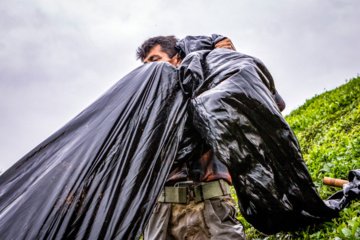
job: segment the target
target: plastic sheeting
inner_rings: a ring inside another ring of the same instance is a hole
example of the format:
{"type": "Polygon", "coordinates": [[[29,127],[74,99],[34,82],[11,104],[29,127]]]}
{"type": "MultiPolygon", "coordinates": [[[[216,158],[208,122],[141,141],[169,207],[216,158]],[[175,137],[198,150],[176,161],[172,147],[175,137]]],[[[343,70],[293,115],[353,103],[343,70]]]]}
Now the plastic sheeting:
{"type": "Polygon", "coordinates": [[[240,210],[245,219],[260,231],[269,234],[278,232],[295,230],[313,223],[322,222],[337,216],[338,210],[346,206],[352,200],[359,196],[359,183],[354,180],[351,186],[345,188],[344,193],[340,192],[330,200],[324,203],[320,197],[312,181],[303,159],[296,137],[281,114],[274,99],[276,91],[270,74],[259,60],[237,52],[221,49],[217,49],[207,53],[197,52],[190,55],[183,61],[181,68],[185,80],[190,83],[196,72],[198,87],[192,90],[190,108],[192,112],[194,126],[214,151],[218,158],[228,166],[238,197],[240,210]],[[352,192],[346,195],[345,191],[352,192]]]}
{"type": "MultiPolygon", "coordinates": [[[[223,49],[197,51],[189,55],[183,47],[183,52],[188,55],[183,61],[180,67],[176,68],[167,63],[152,63],[141,66],[122,79],[104,95],[57,132],[29,153],[7,171],[0,176],[0,239],[136,239],[140,237],[168,174],[174,164],[193,159],[200,155],[210,146],[220,160],[228,166],[238,196],[240,209],[244,217],[258,229],[266,233],[273,233],[283,230],[292,230],[317,222],[324,221],[336,216],[338,211],[359,195],[357,190],[359,186],[358,172],[352,172],[352,182],[330,200],[325,203],[321,200],[313,184],[302,157],[297,140],[281,114],[275,101],[276,90],[270,74],[260,60],[234,51],[223,49]]],[[[190,42],[202,45],[204,41],[197,42],[195,38],[190,42]]],[[[187,46],[186,41],[181,41],[179,46],[187,46]]]]}
{"type": "Polygon", "coordinates": [[[52,136],[29,153],[7,171],[0,176],[0,239],[135,239],[140,237],[141,230],[150,214],[177,152],[178,145],[182,135],[186,112],[186,102],[176,77],[176,69],[169,64],[160,63],[143,65],[122,79],[104,95],[52,136]]]}

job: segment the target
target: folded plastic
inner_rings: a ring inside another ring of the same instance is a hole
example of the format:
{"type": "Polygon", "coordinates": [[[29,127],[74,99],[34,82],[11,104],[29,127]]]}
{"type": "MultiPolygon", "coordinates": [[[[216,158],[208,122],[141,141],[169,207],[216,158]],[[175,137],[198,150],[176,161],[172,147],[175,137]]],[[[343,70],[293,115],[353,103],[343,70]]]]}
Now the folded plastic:
{"type": "Polygon", "coordinates": [[[238,196],[241,213],[251,224],[264,233],[293,230],[315,223],[325,221],[337,216],[339,210],[358,197],[359,178],[353,177],[348,189],[324,203],[319,196],[302,157],[296,137],[280,113],[274,97],[276,90],[271,76],[262,62],[255,58],[226,49],[196,51],[186,56],[180,67],[176,68],[167,63],[152,63],[141,66],[126,76],[100,98],[62,128],[38,146],[0,176],[0,239],[139,239],[168,174],[174,164],[193,159],[211,146],[219,159],[227,165],[238,196]]]}

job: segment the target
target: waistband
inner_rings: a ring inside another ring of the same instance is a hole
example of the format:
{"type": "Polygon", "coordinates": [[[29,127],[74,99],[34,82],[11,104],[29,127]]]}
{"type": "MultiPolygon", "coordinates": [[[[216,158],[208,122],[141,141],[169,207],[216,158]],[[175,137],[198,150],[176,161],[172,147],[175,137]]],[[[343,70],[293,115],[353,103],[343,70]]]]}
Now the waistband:
{"type": "Polygon", "coordinates": [[[181,182],[177,183],[174,187],[169,186],[165,186],[160,195],[157,202],[174,203],[189,204],[189,202],[193,200],[197,203],[214,197],[226,195],[231,194],[230,186],[225,180],[221,179],[215,181],[207,182],[203,182],[197,185],[194,185],[194,182],[190,181],[181,182]]]}

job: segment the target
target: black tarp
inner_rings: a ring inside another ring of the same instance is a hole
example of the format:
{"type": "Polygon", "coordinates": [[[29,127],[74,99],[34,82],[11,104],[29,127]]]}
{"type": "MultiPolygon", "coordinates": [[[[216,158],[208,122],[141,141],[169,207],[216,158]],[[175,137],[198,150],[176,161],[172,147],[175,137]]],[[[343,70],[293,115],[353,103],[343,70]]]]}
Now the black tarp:
{"type": "Polygon", "coordinates": [[[273,233],[284,230],[291,230],[335,217],[339,209],[347,205],[349,201],[357,196],[358,180],[354,181],[346,193],[340,193],[326,204],[321,200],[313,184],[304,162],[295,136],[281,114],[274,100],[275,86],[271,76],[262,62],[255,58],[228,49],[204,50],[189,54],[183,49],[188,55],[177,69],[167,63],[152,63],[141,66],[126,76],[100,98],[62,128],[38,146],[0,176],[0,239],[138,239],[141,234],[173,163],[184,161],[202,153],[204,146],[210,146],[220,160],[228,166],[238,196],[240,209],[244,217],[258,229],[266,233],[273,233]]]}
{"type": "Polygon", "coordinates": [[[139,237],[145,221],[150,214],[176,153],[182,134],[186,112],[186,101],[177,80],[175,68],[169,64],[145,64],[122,79],[104,95],[57,132],[38,146],[8,170],[0,177],[0,239],[131,239],[139,237]]]}

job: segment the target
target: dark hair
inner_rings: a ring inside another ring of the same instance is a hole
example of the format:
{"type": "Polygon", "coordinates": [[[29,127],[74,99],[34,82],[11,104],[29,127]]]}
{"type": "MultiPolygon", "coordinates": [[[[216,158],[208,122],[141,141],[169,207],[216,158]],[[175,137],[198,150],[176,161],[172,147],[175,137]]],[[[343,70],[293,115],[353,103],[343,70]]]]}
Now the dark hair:
{"type": "Polygon", "coordinates": [[[160,36],[147,39],[137,50],[136,55],[137,59],[141,59],[142,63],[149,53],[151,49],[157,45],[161,46],[163,52],[168,53],[166,54],[170,57],[168,58],[172,58],[176,55],[177,51],[175,47],[178,40],[175,36],[171,35],[172,36],[160,36]]]}

